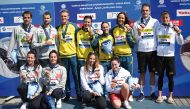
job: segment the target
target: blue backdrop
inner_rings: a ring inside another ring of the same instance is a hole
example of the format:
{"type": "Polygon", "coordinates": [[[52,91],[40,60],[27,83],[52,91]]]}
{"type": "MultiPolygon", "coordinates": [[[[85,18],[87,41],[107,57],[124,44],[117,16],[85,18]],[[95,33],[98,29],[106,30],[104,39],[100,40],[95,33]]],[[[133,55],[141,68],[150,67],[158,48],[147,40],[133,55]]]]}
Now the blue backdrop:
{"type": "MultiPolygon", "coordinates": [[[[160,20],[160,13],[164,10],[168,10],[171,14],[171,18],[174,23],[179,25],[183,31],[183,35],[185,39],[190,33],[188,30],[188,24],[190,24],[190,20],[188,20],[190,15],[190,9],[189,11],[190,4],[189,0],[151,0],[153,1],[147,0],[118,0],[120,1],[112,0],[99,0],[81,1],[67,0],[64,2],[60,2],[60,0],[57,0],[53,2],[40,2],[40,0],[35,1],[28,3],[23,3],[18,0],[18,4],[14,3],[15,4],[11,4],[9,2],[1,4],[0,11],[0,38],[7,37],[11,36],[11,29],[22,22],[22,18],[21,16],[23,11],[28,10],[33,13],[33,19],[32,21],[34,25],[40,25],[42,21],[42,16],[43,12],[48,11],[52,13],[53,18],[52,25],[57,27],[60,23],[60,11],[63,9],[68,9],[70,12],[70,21],[76,23],[80,26],[85,15],[91,15],[93,19],[93,24],[91,25],[95,28],[100,28],[101,21],[106,21],[110,22],[112,28],[116,23],[116,19],[117,13],[123,11],[127,13],[130,19],[130,20],[134,21],[140,18],[140,10],[142,3],[150,3],[152,8],[151,11],[151,15],[159,20],[160,20]],[[187,14],[181,14],[185,12],[187,14]]],[[[189,89],[188,85],[190,84],[190,72],[184,66],[180,58],[180,46],[176,45],[176,68],[177,74],[175,78],[175,84],[174,95],[179,96],[190,96],[189,89]]],[[[19,78],[7,78],[0,76],[0,88],[4,90],[0,90],[0,96],[17,95],[16,89],[19,83],[19,78]]],[[[137,67],[136,52],[134,52],[134,76],[139,76],[137,71],[137,67]]],[[[145,90],[145,94],[149,96],[149,77],[147,74],[146,78],[147,78],[145,90]]],[[[166,78],[165,77],[164,88],[165,95],[168,91],[166,78]]],[[[72,86],[72,94],[74,94],[74,84],[71,80],[72,86]]]]}

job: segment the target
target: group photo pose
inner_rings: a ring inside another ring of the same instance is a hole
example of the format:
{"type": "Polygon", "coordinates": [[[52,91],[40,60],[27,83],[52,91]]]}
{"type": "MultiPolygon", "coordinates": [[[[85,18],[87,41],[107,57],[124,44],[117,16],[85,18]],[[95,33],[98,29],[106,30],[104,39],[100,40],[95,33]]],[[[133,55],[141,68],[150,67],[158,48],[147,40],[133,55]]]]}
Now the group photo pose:
{"type": "MultiPolygon", "coordinates": [[[[59,12],[52,13],[51,11],[45,10],[41,14],[41,23],[33,25],[33,16],[34,12],[26,10],[22,12],[22,18],[23,22],[18,25],[13,27],[8,46],[5,65],[10,64],[13,60],[12,52],[16,49],[15,56],[17,61],[15,66],[19,80],[18,86],[15,85],[16,92],[21,100],[21,103],[17,106],[21,109],[45,109],[82,108],[87,108],[106,109],[110,108],[117,109],[124,108],[129,109],[136,108],[136,105],[146,105],[146,103],[150,103],[155,106],[159,105],[165,101],[168,104],[175,104],[175,96],[179,95],[175,91],[185,80],[179,82],[184,76],[178,80],[179,69],[178,65],[182,63],[177,57],[188,55],[188,47],[189,39],[184,40],[183,30],[174,20],[172,12],[163,9],[159,15],[160,19],[151,12],[155,12],[149,3],[142,3],[138,8],[139,12],[138,19],[131,15],[131,11],[125,10],[118,10],[118,12],[107,12],[107,18],[101,21],[95,20],[101,15],[90,13],[72,13],[76,10],[67,10],[66,4],[62,4],[59,12]],[[54,17],[59,15],[58,19],[54,17]]],[[[0,21],[0,34],[2,30],[0,21]]]]}

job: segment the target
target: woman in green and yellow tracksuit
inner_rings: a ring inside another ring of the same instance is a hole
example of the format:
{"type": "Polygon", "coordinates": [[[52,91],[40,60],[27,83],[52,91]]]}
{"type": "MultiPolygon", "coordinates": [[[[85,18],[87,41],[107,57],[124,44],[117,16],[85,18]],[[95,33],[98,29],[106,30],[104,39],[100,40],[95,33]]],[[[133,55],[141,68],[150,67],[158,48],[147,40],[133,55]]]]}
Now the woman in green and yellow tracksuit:
{"type": "Polygon", "coordinates": [[[135,41],[134,40],[133,35],[133,31],[129,25],[130,22],[125,12],[120,12],[117,17],[117,26],[115,26],[112,30],[112,32],[111,32],[114,39],[114,44],[113,51],[114,55],[118,56],[120,60],[121,64],[121,66],[127,70],[131,73],[132,76],[133,74],[133,61],[132,50],[134,46],[135,41]]]}
{"type": "Polygon", "coordinates": [[[84,67],[85,61],[89,53],[93,51],[93,49],[91,45],[91,41],[94,34],[93,30],[91,26],[92,21],[92,17],[90,16],[85,16],[84,19],[83,27],[79,29],[76,33],[76,37],[77,53],[78,69],[79,72],[80,70],[80,69],[83,65],[84,67]]]}
{"type": "Polygon", "coordinates": [[[107,70],[111,69],[111,60],[113,56],[112,49],[113,44],[114,42],[113,38],[109,33],[110,31],[109,30],[110,26],[108,22],[103,22],[102,21],[101,28],[103,32],[103,33],[104,34],[95,36],[93,40],[92,39],[92,44],[93,48],[98,48],[98,54],[101,65],[104,67],[104,75],[109,71],[107,70]]]}

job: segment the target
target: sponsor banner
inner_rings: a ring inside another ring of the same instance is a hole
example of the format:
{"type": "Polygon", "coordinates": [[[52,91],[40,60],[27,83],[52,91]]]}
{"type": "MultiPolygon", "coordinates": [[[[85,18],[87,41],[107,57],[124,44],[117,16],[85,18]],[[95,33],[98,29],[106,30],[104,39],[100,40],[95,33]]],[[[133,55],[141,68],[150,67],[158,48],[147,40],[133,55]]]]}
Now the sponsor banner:
{"type": "Polygon", "coordinates": [[[107,12],[107,19],[116,19],[119,12],[107,12]]]}
{"type": "Polygon", "coordinates": [[[3,24],[4,22],[4,17],[0,17],[0,24],[3,24]]]}
{"type": "MultiPolygon", "coordinates": [[[[24,4],[38,3],[46,3],[59,2],[63,2],[63,0],[4,0],[4,1],[0,3],[1,5],[5,4],[3,5],[12,4],[23,4],[26,5],[24,4]]],[[[66,2],[71,1],[78,1],[76,0],[64,0],[64,2],[68,1],[66,2]]]]}
{"type": "MultiPolygon", "coordinates": [[[[90,1],[92,0],[88,1],[87,0],[85,1],[65,2],[59,2],[55,3],[55,15],[59,16],[57,17],[55,17],[55,25],[57,26],[61,24],[60,19],[60,13],[63,9],[67,9],[68,11],[72,13],[72,17],[68,20],[75,23],[81,23],[85,15],[90,15],[93,17],[93,21],[91,22],[100,22],[104,21],[111,22],[113,28],[116,24],[116,21],[113,19],[116,19],[118,13],[122,11],[125,12],[126,12],[130,19],[138,19],[141,13],[140,12],[140,8],[143,2],[144,3],[149,3],[149,0],[118,0],[120,1],[111,0],[101,1],[103,0],[90,1]]],[[[71,14],[69,15],[71,16],[71,14]]]]}
{"type": "Polygon", "coordinates": [[[169,21],[173,23],[172,24],[179,26],[183,26],[183,20],[171,20],[169,21]]]}
{"type": "MultiPolygon", "coordinates": [[[[92,25],[93,28],[96,29],[101,29],[101,23],[103,22],[93,22],[92,25]]],[[[110,26],[111,28],[111,22],[108,22],[110,26]]]]}
{"type": "Polygon", "coordinates": [[[180,2],[182,0],[170,0],[170,2],[180,2]]]}
{"type": "Polygon", "coordinates": [[[12,32],[15,26],[0,26],[0,32],[4,33],[8,32],[12,32]]]}
{"type": "Polygon", "coordinates": [[[177,16],[190,16],[190,9],[178,9],[177,11],[176,9],[177,16]]]}
{"type": "Polygon", "coordinates": [[[52,15],[52,23],[51,23],[54,27],[54,4],[52,3],[31,3],[29,4],[17,4],[11,5],[9,4],[5,5],[1,5],[0,10],[0,17],[3,17],[4,21],[4,24],[0,23],[0,26],[5,26],[1,28],[0,37],[6,37],[11,36],[11,32],[12,32],[10,28],[9,27],[7,28],[6,26],[15,26],[20,25],[23,21],[22,17],[22,13],[25,11],[29,11],[32,12],[32,24],[37,25],[41,25],[42,23],[42,14],[47,11],[49,11],[52,15]]]}
{"type": "Polygon", "coordinates": [[[83,20],[85,16],[91,16],[94,21],[96,18],[96,13],[79,13],[81,14],[77,14],[77,20],[83,20]]]}
{"type": "Polygon", "coordinates": [[[14,19],[14,23],[23,23],[23,17],[21,16],[15,16],[14,19]]]}

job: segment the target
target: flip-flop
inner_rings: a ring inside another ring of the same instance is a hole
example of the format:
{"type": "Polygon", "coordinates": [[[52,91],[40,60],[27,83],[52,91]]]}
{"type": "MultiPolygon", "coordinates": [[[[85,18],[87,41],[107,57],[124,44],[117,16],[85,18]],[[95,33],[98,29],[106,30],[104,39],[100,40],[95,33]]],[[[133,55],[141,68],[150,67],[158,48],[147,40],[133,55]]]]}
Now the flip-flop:
{"type": "Polygon", "coordinates": [[[174,102],[173,98],[168,98],[167,101],[169,104],[174,104],[174,102]]]}
{"type": "Polygon", "coordinates": [[[158,103],[162,103],[163,102],[163,98],[162,97],[158,97],[155,102],[158,103]]]}

